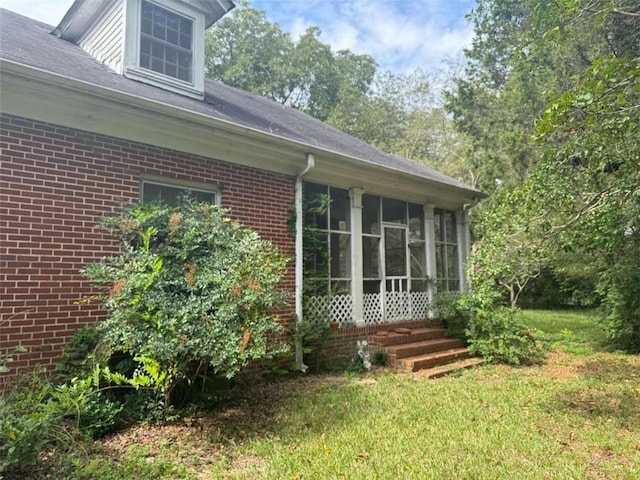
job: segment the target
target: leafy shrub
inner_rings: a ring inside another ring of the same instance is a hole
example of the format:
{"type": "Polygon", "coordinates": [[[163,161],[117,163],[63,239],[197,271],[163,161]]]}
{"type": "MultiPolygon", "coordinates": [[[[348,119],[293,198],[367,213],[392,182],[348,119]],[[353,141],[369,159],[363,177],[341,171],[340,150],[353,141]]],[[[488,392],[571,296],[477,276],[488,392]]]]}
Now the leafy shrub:
{"type": "Polygon", "coordinates": [[[277,286],[283,276],[287,261],[271,243],[260,240],[256,233],[225,218],[223,210],[218,207],[185,199],[180,206],[174,207],[159,204],[128,206],[119,216],[104,218],[101,224],[119,240],[122,252],[117,256],[88,266],[83,270],[93,283],[103,289],[101,298],[109,317],[98,325],[103,351],[112,353],[125,352],[133,358],[142,357],[156,363],[162,376],[161,390],[165,407],[178,400],[172,396],[177,386],[193,385],[207,372],[231,378],[252,359],[271,357],[285,349],[279,340],[281,332],[274,310],[285,299],[277,286]]]}
{"type": "Polygon", "coordinates": [[[88,325],[77,330],[69,342],[65,345],[61,355],[60,360],[56,365],[56,372],[65,380],[69,380],[75,377],[83,377],[89,375],[93,369],[94,365],[94,353],[99,341],[100,336],[95,325],[88,325]]]}
{"type": "Polygon", "coordinates": [[[483,356],[487,361],[519,365],[537,363],[543,359],[543,352],[530,331],[524,323],[517,310],[497,305],[492,297],[489,301],[480,293],[475,292],[471,294],[456,292],[438,293],[429,307],[436,316],[444,322],[449,335],[465,339],[469,345],[471,353],[483,356]]]}
{"type": "Polygon", "coordinates": [[[471,353],[481,355],[488,361],[518,365],[525,364],[539,363],[543,358],[543,352],[530,331],[523,322],[518,311],[505,307],[498,307],[489,311],[477,311],[468,331],[468,340],[471,353]]]}
{"type": "Polygon", "coordinates": [[[443,322],[447,331],[447,335],[458,338],[466,339],[472,315],[472,301],[470,295],[459,292],[452,291],[450,292],[440,292],[436,294],[432,302],[428,305],[427,310],[432,311],[434,316],[443,322]]]}
{"type": "Polygon", "coordinates": [[[76,428],[82,433],[92,438],[102,436],[113,431],[117,424],[117,418],[122,410],[122,405],[106,397],[105,392],[100,388],[101,378],[101,370],[95,366],[93,374],[83,379],[74,378],[68,383],[60,385],[53,389],[50,394],[50,398],[46,406],[46,410],[50,415],[73,420],[76,428]]]}
{"type": "Polygon", "coordinates": [[[637,265],[640,261],[640,253],[635,253],[635,262],[631,256],[631,261],[624,263],[620,262],[616,271],[603,275],[599,285],[599,289],[604,298],[602,306],[604,317],[602,324],[604,332],[611,341],[618,346],[632,352],[640,352],[640,270],[637,265]]]}
{"type": "Polygon", "coordinates": [[[0,474],[23,469],[36,464],[38,452],[51,440],[51,431],[61,425],[62,419],[54,416],[45,410],[44,406],[52,387],[50,383],[36,376],[30,377],[10,393],[0,396],[0,474]]]}

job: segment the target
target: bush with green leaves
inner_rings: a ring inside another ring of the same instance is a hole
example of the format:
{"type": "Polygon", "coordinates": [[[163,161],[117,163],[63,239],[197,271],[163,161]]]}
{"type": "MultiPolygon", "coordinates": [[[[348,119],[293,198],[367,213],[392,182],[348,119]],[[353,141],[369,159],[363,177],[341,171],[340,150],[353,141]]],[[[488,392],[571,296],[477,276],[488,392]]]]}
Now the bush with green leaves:
{"type": "Polygon", "coordinates": [[[49,382],[37,376],[22,376],[21,383],[11,391],[0,396],[0,478],[9,472],[19,471],[36,464],[38,453],[47,445],[62,427],[63,419],[53,414],[45,408],[53,387],[49,382]]]}
{"type": "Polygon", "coordinates": [[[456,291],[444,292],[437,293],[427,307],[427,311],[443,322],[449,336],[466,339],[472,316],[473,311],[471,301],[471,297],[467,294],[456,291]]]}
{"type": "Polygon", "coordinates": [[[451,292],[438,293],[428,307],[436,317],[442,320],[447,328],[449,335],[461,337],[467,341],[471,353],[480,355],[490,362],[503,363],[517,365],[539,363],[543,358],[543,351],[536,341],[531,331],[525,324],[518,310],[499,305],[494,296],[484,295],[483,290],[471,293],[451,292]]]}
{"type": "Polygon", "coordinates": [[[515,365],[520,365],[540,363],[544,357],[543,349],[536,341],[531,331],[525,324],[522,319],[519,311],[506,307],[497,307],[487,311],[476,311],[468,332],[469,349],[471,353],[480,355],[490,362],[505,363],[515,365]]]}
{"type": "Polygon", "coordinates": [[[210,204],[200,203],[184,198],[179,206],[156,204],[127,206],[120,215],[103,218],[101,225],[119,240],[120,254],[85,267],[83,271],[93,284],[102,290],[101,299],[109,316],[97,326],[101,335],[100,349],[108,354],[124,352],[133,357],[143,357],[157,364],[162,376],[161,389],[165,405],[181,401],[172,396],[177,386],[194,385],[206,374],[222,375],[231,378],[253,359],[266,358],[283,353],[286,347],[281,340],[282,330],[274,311],[283,304],[284,293],[277,287],[284,274],[288,259],[271,243],[260,239],[255,232],[226,219],[224,209],[210,204]]]}

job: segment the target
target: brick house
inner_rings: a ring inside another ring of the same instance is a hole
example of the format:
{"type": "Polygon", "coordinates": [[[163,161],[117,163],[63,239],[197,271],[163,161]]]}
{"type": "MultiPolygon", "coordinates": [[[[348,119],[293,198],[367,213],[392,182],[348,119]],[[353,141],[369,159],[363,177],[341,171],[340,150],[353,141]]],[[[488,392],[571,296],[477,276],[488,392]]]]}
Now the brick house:
{"type": "Polygon", "coordinates": [[[229,215],[296,257],[282,285],[295,299],[285,320],[294,312],[302,317],[302,282],[315,282],[312,294],[305,300],[311,314],[322,312],[343,326],[345,342],[349,342],[388,322],[405,322],[426,317],[426,303],[436,289],[464,290],[464,264],[469,250],[468,209],[482,194],[422,164],[386,154],[301,112],[204,78],[204,31],[235,6],[228,0],[77,0],[56,28],[2,9],[0,15],[0,356],[22,343],[29,351],[16,357],[11,369],[40,365],[52,366],[66,341],[81,327],[104,316],[98,305],[79,301],[93,291],[79,272],[82,266],[115,252],[114,242],[94,226],[99,216],[115,211],[124,203],[160,197],[169,201],[185,189],[229,209],[229,215]],[[328,213],[311,218],[326,243],[328,260],[312,267],[327,270],[321,278],[304,278],[302,259],[302,198],[319,194],[331,197],[328,213]],[[298,213],[295,239],[287,231],[287,219],[292,208],[298,213]]]}

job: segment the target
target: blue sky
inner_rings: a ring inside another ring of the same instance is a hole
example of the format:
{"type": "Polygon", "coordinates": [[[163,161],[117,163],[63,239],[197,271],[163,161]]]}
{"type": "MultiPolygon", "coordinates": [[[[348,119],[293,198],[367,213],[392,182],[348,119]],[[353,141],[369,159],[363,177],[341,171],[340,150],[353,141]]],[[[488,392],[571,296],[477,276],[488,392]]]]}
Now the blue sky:
{"type": "MultiPolygon", "coordinates": [[[[252,0],[253,6],[266,11],[268,19],[276,22],[295,39],[310,26],[318,26],[322,31],[321,40],[336,49],[348,49],[355,53],[371,55],[382,68],[398,72],[410,72],[418,68],[428,72],[440,70],[445,59],[455,59],[471,41],[472,30],[465,20],[465,15],[474,6],[475,0],[252,0]]],[[[53,25],[57,24],[74,0],[0,0],[0,7],[5,8],[53,25]]]]}

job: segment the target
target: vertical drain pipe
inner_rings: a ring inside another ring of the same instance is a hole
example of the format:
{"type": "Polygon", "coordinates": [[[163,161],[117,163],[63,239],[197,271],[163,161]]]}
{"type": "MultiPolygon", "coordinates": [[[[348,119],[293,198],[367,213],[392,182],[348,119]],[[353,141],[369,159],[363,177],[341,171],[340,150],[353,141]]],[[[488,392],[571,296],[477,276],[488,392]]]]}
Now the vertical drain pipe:
{"type": "MultiPolygon", "coordinates": [[[[304,214],[303,207],[303,184],[302,179],[315,165],[315,159],[313,154],[307,153],[306,157],[307,163],[306,168],[296,177],[295,192],[295,213],[296,217],[295,258],[295,306],[296,320],[299,324],[303,318],[303,218],[304,214]]],[[[308,370],[308,366],[303,363],[303,348],[301,339],[296,339],[295,344],[295,361],[300,371],[304,373],[308,370]]]]}

